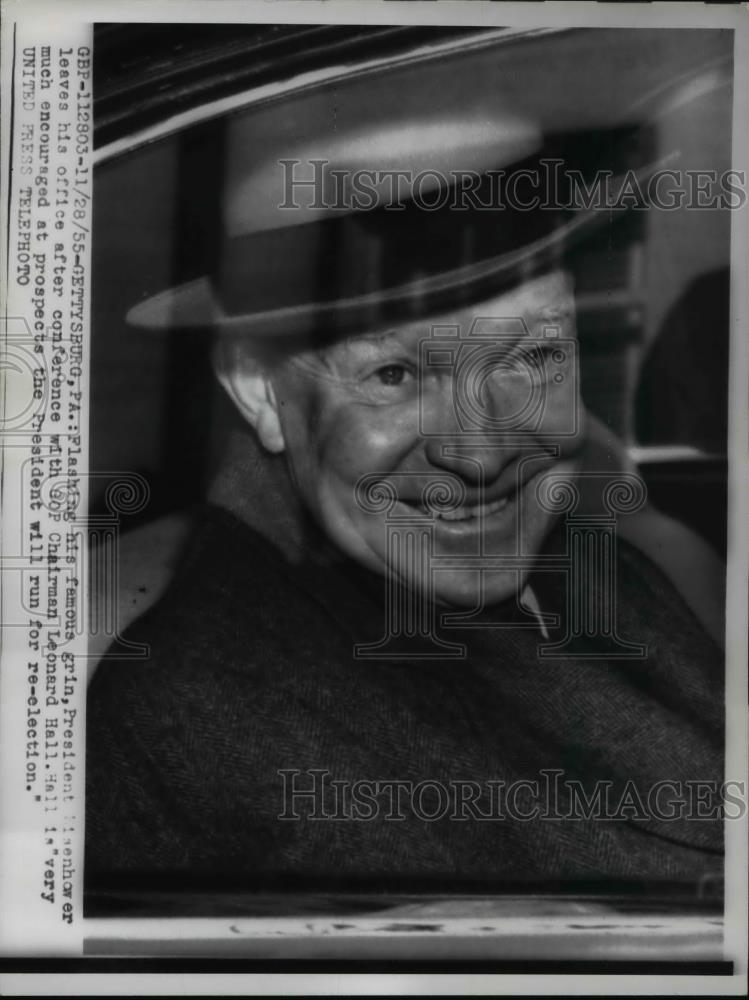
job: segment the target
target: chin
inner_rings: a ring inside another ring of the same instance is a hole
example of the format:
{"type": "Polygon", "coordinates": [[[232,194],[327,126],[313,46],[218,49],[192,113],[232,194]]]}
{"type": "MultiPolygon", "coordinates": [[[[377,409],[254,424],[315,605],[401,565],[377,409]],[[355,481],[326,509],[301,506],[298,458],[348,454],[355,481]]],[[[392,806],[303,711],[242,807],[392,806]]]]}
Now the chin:
{"type": "Polygon", "coordinates": [[[479,580],[475,572],[436,573],[434,583],[434,599],[437,604],[465,610],[477,610],[501,603],[522,591],[527,573],[520,575],[515,571],[483,573],[483,578],[479,580]]]}

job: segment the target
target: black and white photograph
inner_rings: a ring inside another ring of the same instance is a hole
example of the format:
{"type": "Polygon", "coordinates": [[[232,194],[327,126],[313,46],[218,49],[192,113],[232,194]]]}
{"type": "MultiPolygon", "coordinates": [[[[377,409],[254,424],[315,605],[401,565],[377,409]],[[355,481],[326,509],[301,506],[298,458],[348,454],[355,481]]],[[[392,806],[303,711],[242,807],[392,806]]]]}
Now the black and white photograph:
{"type": "Polygon", "coordinates": [[[84,45],[60,47],[48,92],[44,44],[16,47],[9,242],[17,298],[5,308],[6,368],[47,416],[8,409],[7,462],[29,494],[18,550],[2,535],[9,590],[4,690],[23,689],[26,763],[15,795],[43,817],[41,896],[77,927],[82,955],[98,962],[162,959],[244,963],[241,970],[663,976],[655,991],[694,992],[699,978],[728,993],[746,978],[746,331],[745,271],[746,225],[745,48],[729,5],[661,11],[588,16],[597,5],[467,4],[246,4],[180,19],[170,3],[114,17],[99,3],[84,45]]]}

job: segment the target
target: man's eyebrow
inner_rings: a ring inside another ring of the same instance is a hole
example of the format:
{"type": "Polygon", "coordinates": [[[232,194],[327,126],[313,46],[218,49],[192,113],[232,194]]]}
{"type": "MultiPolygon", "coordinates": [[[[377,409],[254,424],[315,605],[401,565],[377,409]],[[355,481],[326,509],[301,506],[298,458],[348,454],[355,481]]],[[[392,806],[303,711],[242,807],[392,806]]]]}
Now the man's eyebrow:
{"type": "Polygon", "coordinates": [[[363,333],[350,336],[339,342],[334,351],[341,350],[345,353],[356,354],[357,351],[390,348],[394,346],[405,348],[406,344],[410,339],[399,335],[402,331],[393,329],[374,333],[363,333]]]}
{"type": "Polygon", "coordinates": [[[353,335],[347,338],[345,342],[348,346],[361,341],[378,344],[397,337],[399,331],[394,329],[390,329],[384,331],[374,332],[370,332],[353,335]]]}

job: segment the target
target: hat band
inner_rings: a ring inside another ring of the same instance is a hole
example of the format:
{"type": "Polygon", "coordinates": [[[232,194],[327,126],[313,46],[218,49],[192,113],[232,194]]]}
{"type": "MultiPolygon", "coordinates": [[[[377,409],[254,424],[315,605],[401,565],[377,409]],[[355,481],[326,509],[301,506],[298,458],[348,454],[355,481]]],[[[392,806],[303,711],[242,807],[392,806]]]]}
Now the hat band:
{"type": "Polygon", "coordinates": [[[324,220],[229,238],[223,242],[214,281],[222,308],[229,315],[263,313],[305,305],[318,306],[365,297],[371,302],[388,298],[391,291],[411,286],[413,308],[417,312],[421,291],[432,286],[437,276],[468,269],[544,240],[562,224],[562,212],[547,208],[522,209],[506,207],[454,209],[452,199],[433,211],[415,202],[328,217],[324,220]]]}

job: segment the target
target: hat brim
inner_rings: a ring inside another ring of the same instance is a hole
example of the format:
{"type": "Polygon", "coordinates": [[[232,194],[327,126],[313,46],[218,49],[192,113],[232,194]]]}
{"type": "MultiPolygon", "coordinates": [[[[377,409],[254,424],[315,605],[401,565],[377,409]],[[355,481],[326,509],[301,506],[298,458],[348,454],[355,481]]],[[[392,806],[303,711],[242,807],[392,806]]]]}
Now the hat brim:
{"type": "Polygon", "coordinates": [[[327,330],[342,334],[364,329],[386,317],[396,319],[400,310],[407,310],[417,300],[419,316],[437,315],[458,301],[464,304],[481,302],[502,290],[519,283],[529,272],[559,260],[561,255],[633,207],[629,202],[619,206],[609,193],[622,190],[624,183],[641,191],[657,171],[669,162],[667,158],[610,179],[604,190],[603,207],[585,207],[544,237],[501,255],[383,290],[328,302],[312,302],[257,312],[230,314],[223,308],[207,275],[164,291],[134,306],[127,314],[127,322],[136,327],[157,330],[212,331],[242,334],[260,339],[299,336],[318,330],[327,330]]]}

